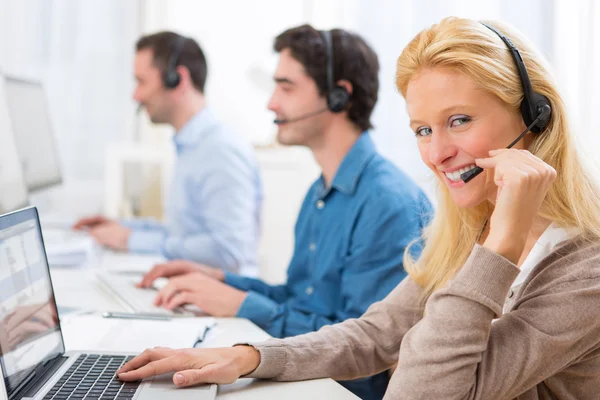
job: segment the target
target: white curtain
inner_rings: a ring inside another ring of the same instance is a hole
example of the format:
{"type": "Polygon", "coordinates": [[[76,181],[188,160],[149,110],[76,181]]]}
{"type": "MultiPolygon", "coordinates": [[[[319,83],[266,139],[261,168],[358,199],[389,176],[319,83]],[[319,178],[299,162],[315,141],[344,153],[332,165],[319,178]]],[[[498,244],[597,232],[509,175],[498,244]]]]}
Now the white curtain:
{"type": "Polygon", "coordinates": [[[45,85],[50,103],[50,110],[65,180],[100,180],[103,174],[104,150],[108,143],[131,135],[135,106],[131,98],[134,83],[132,70],[133,48],[138,32],[138,2],[117,0],[0,0],[0,70],[20,77],[41,80],[45,85]]]}
{"type": "Polygon", "coordinates": [[[598,118],[600,107],[600,6],[596,0],[555,0],[556,5],[554,39],[554,63],[556,72],[579,144],[591,161],[590,166],[597,170],[600,158],[596,150],[600,147],[600,119],[598,118]]]}

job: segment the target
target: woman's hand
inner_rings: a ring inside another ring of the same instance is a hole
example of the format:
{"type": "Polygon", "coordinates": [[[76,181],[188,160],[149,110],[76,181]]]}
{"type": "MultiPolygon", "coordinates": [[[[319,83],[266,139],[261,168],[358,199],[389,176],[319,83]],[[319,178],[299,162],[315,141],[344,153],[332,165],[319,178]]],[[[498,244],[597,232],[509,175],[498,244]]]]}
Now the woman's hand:
{"type": "Polygon", "coordinates": [[[156,348],[147,350],[127,363],[117,372],[117,376],[124,381],[135,381],[150,377],[172,372],[176,372],[173,377],[173,382],[178,386],[189,386],[204,383],[228,384],[234,382],[240,377],[248,374],[255,370],[260,363],[260,353],[252,346],[236,346],[229,348],[201,349],[187,349],[175,350],[167,348],[156,348]]]}
{"type": "Polygon", "coordinates": [[[498,191],[495,208],[490,219],[490,232],[483,246],[503,256],[513,263],[517,264],[523,251],[528,235],[539,212],[542,203],[551,185],[556,177],[556,170],[526,150],[508,149],[490,151],[490,158],[476,159],[476,164],[484,169],[489,168],[495,168],[494,181],[498,187],[498,191]]]}

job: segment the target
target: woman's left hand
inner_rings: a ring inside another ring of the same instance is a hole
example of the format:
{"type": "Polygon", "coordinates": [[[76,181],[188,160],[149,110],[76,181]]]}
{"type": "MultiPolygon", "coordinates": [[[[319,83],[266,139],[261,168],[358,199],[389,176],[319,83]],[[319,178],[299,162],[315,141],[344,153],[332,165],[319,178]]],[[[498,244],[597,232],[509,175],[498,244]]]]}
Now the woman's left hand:
{"type": "Polygon", "coordinates": [[[523,251],[527,238],[544,199],[551,185],[556,177],[556,170],[526,150],[509,149],[491,150],[488,158],[475,160],[477,165],[484,169],[495,168],[494,180],[498,188],[498,192],[495,207],[490,220],[490,232],[484,243],[485,247],[503,256],[516,265],[523,251]]]}

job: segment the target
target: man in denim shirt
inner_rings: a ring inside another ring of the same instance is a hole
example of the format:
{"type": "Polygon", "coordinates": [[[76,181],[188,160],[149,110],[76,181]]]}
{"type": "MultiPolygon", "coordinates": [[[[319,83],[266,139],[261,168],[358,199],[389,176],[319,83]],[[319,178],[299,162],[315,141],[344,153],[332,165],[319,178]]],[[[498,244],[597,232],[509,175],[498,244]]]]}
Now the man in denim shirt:
{"type": "MultiPolygon", "coordinates": [[[[431,212],[431,206],[423,192],[406,175],[377,153],[368,131],[371,127],[369,119],[377,99],[378,85],[378,57],[360,37],[342,30],[320,32],[307,25],[285,31],[275,40],[275,50],[281,54],[275,75],[276,87],[268,107],[275,112],[279,127],[278,138],[281,143],[308,146],[322,170],[322,175],[312,186],[306,196],[296,223],[294,254],[288,269],[288,281],[282,285],[269,285],[261,280],[243,277],[186,261],[177,261],[157,266],[144,278],[140,286],[149,286],[158,276],[170,276],[169,284],[159,292],[156,303],[170,309],[186,303],[195,304],[211,315],[244,317],[249,319],[275,337],[293,336],[317,330],[324,326],[361,316],[371,304],[384,298],[406,275],[402,267],[404,250],[411,241],[418,240],[431,212]]],[[[373,377],[341,383],[362,398],[375,399],[383,397],[389,376],[384,372],[373,377]]],[[[417,244],[414,251],[421,251],[417,244]]]]}

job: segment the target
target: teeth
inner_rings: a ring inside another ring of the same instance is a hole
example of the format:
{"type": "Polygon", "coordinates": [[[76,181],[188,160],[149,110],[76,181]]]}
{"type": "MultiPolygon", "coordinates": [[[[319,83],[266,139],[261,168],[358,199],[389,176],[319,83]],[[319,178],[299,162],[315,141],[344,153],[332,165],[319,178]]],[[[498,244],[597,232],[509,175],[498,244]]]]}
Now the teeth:
{"type": "Polygon", "coordinates": [[[459,170],[450,173],[446,172],[445,175],[452,181],[456,182],[461,180],[461,175],[466,172],[476,167],[475,163],[474,165],[467,166],[459,170]]]}

